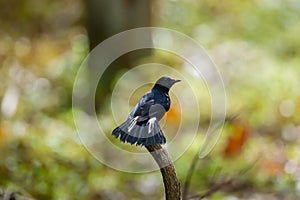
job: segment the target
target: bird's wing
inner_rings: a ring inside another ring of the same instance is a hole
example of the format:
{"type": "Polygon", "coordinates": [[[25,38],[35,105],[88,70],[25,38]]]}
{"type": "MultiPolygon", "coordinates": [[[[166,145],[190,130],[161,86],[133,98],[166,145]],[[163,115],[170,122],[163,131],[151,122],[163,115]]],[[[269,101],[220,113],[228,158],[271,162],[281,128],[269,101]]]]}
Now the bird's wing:
{"type": "Polygon", "coordinates": [[[134,110],[132,111],[132,115],[133,117],[137,117],[138,115],[138,121],[144,121],[148,119],[149,117],[149,111],[151,106],[155,104],[154,94],[150,92],[149,92],[142,97],[139,102],[136,106],[134,110]]]}

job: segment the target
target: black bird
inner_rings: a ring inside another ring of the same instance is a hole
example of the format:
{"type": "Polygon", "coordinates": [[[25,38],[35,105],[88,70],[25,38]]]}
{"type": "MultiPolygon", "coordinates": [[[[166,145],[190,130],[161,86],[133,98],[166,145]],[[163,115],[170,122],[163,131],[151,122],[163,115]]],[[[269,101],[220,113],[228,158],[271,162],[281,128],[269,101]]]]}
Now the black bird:
{"type": "Polygon", "coordinates": [[[117,139],[120,135],[120,140],[123,142],[127,142],[133,144],[144,146],[166,143],[166,140],[158,122],[164,115],[168,111],[170,107],[171,102],[168,93],[170,89],[175,83],[180,82],[180,80],[176,80],[167,76],[164,76],[157,80],[153,88],[147,93],[143,96],[133,110],[129,115],[126,121],[112,131],[112,135],[114,135],[117,139]]]}

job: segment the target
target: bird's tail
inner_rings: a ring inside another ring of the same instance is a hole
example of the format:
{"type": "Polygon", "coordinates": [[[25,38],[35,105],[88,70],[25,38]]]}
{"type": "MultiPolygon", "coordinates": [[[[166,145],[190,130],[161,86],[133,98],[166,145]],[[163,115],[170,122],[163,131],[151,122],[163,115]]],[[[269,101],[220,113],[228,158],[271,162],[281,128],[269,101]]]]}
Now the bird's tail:
{"type": "Polygon", "coordinates": [[[120,135],[120,141],[138,145],[145,146],[159,144],[165,144],[166,142],[166,138],[165,138],[163,133],[157,120],[154,121],[152,125],[148,124],[139,125],[138,123],[134,122],[134,118],[129,117],[126,121],[112,131],[112,135],[114,135],[117,139],[120,135]]]}

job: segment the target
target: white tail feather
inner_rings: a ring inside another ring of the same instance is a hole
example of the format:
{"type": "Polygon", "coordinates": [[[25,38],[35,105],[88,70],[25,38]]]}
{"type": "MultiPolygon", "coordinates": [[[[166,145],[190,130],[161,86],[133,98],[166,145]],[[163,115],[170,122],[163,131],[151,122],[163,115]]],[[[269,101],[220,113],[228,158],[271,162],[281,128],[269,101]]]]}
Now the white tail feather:
{"type": "Polygon", "coordinates": [[[138,116],[134,118],[129,122],[128,131],[128,132],[132,132],[131,131],[134,127],[136,124],[139,117],[138,116]]]}
{"type": "Polygon", "coordinates": [[[148,133],[149,135],[154,127],[154,122],[156,121],[156,117],[152,117],[154,118],[149,119],[147,123],[147,127],[149,125],[148,129],[148,133]]]}

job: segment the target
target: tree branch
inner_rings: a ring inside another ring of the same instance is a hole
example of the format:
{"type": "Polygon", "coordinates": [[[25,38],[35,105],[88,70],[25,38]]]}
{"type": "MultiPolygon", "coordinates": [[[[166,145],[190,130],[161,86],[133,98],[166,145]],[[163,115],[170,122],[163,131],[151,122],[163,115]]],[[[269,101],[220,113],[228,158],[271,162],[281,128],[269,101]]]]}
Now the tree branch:
{"type": "Polygon", "coordinates": [[[152,145],[146,146],[147,150],[149,151],[156,162],[160,168],[161,173],[163,178],[163,184],[164,182],[166,200],[180,200],[181,198],[180,183],[177,177],[173,163],[166,149],[165,149],[159,144],[155,145],[152,145]]]}
{"type": "Polygon", "coordinates": [[[7,190],[5,190],[1,188],[0,189],[0,200],[34,200],[31,198],[25,197],[15,192],[7,190]]]}
{"type": "Polygon", "coordinates": [[[257,160],[252,163],[251,163],[244,168],[240,170],[237,174],[231,177],[228,177],[222,180],[218,183],[213,183],[208,190],[204,193],[200,195],[200,194],[187,197],[185,198],[190,199],[195,199],[200,200],[210,196],[216,192],[219,191],[223,190],[224,191],[226,190],[227,192],[232,191],[230,192],[246,189],[244,188],[250,189],[254,188],[253,187],[250,183],[244,182],[240,180],[240,177],[246,173],[254,167],[257,162],[257,160]]]}
{"type": "Polygon", "coordinates": [[[184,185],[183,190],[183,196],[182,194],[183,200],[187,199],[188,192],[190,184],[193,174],[195,170],[195,168],[199,160],[198,153],[194,156],[194,157],[191,165],[188,171],[184,185]]]}

